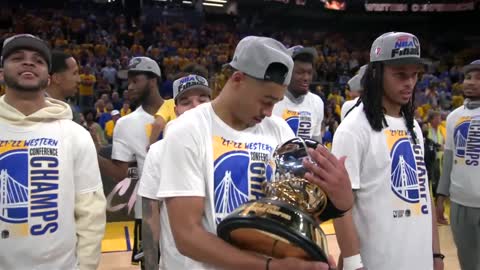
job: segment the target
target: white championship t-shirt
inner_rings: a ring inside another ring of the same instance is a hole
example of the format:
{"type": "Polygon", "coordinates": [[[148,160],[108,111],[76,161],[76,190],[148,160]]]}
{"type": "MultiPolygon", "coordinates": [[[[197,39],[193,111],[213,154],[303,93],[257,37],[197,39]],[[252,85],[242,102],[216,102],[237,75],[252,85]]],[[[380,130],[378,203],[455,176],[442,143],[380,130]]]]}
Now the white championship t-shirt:
{"type": "Polygon", "coordinates": [[[450,195],[451,200],[461,205],[471,207],[480,208],[480,180],[479,176],[480,172],[480,108],[471,110],[466,109],[463,105],[452,112],[447,118],[447,133],[445,149],[453,151],[454,160],[451,174],[450,195]]]}
{"type": "Polygon", "coordinates": [[[288,91],[283,99],[274,106],[273,114],[282,118],[286,121],[296,136],[303,138],[321,137],[321,132],[322,123],[324,116],[324,105],[322,99],[318,96],[310,92],[295,99],[288,91]]]}
{"type": "Polygon", "coordinates": [[[12,125],[0,122],[0,190],[0,269],[77,269],[77,238],[75,226],[75,201],[76,195],[93,192],[102,186],[95,147],[88,131],[70,120],[59,120],[50,122],[42,122],[29,126],[12,125]]]}
{"type": "Polygon", "coordinates": [[[352,211],[354,223],[360,240],[360,251],[364,265],[368,270],[428,270],[433,269],[432,244],[432,213],[428,179],[424,159],[422,132],[415,120],[416,145],[412,143],[403,118],[385,117],[388,124],[381,132],[377,132],[372,129],[362,109],[354,109],[339,126],[333,139],[332,151],[337,157],[346,156],[346,167],[352,184],[352,188],[356,190],[356,198],[354,207],[352,211]]]}
{"type": "Polygon", "coordinates": [[[345,101],[341,108],[341,120],[342,122],[348,112],[354,107],[357,102],[359,98],[358,96],[357,98],[356,98],[352,100],[345,101]]]}
{"type": "MultiPolygon", "coordinates": [[[[118,120],[114,128],[112,150],[112,160],[117,160],[125,162],[137,162],[138,171],[138,177],[141,178],[144,162],[147,152],[147,148],[149,144],[149,136],[151,132],[151,125],[154,120],[154,116],[144,111],[142,107],[140,106],[133,112],[128,115],[123,117],[118,120]]],[[[135,201],[140,203],[135,203],[135,219],[141,219],[141,199],[138,195],[135,201]]],[[[138,182],[135,191],[136,193],[138,186],[138,182]]]]}
{"type": "MultiPolygon", "coordinates": [[[[196,196],[205,197],[205,210],[202,223],[207,231],[216,234],[216,225],[232,211],[246,202],[264,197],[261,184],[274,176],[272,155],[278,145],[294,137],[293,133],[283,120],[277,117],[267,117],[260,124],[242,131],[234,130],[220,119],[215,113],[211,105],[207,104],[200,109],[207,111],[212,122],[212,128],[211,133],[214,137],[210,139],[213,150],[213,163],[209,164],[202,162],[206,157],[200,155],[198,146],[193,140],[192,134],[185,132],[176,132],[180,130],[185,131],[187,130],[175,128],[172,134],[166,133],[164,157],[161,161],[162,166],[158,197],[162,198],[188,196],[196,196]],[[214,197],[206,197],[207,177],[207,170],[213,170],[214,197]],[[170,137],[181,143],[171,146],[170,137]],[[205,164],[211,168],[203,168],[202,164],[205,164]],[[210,206],[213,201],[214,207],[213,212],[210,206]]],[[[168,223],[168,210],[163,203],[161,211],[161,227],[162,269],[215,269],[214,267],[195,261],[180,255],[175,247],[175,243],[168,223]]],[[[183,124],[178,122],[171,125],[183,124]]]]}

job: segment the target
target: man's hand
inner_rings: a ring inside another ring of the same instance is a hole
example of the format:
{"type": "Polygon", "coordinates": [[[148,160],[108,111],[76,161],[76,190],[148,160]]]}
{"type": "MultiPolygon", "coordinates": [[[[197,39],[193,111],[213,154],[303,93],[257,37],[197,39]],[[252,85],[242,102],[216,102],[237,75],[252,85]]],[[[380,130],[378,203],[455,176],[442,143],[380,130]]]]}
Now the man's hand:
{"type": "Polygon", "coordinates": [[[445,197],[440,195],[439,195],[436,202],[436,211],[437,221],[439,224],[448,225],[448,222],[444,215],[444,207],[445,197]]]}
{"type": "Polygon", "coordinates": [[[434,258],[434,270],[443,270],[444,268],[444,263],[442,259],[438,258],[434,258]]]}
{"type": "Polygon", "coordinates": [[[309,172],[305,174],[305,178],[312,183],[319,186],[327,195],[335,207],[340,210],[347,210],[352,208],[354,199],[353,193],[348,173],[345,167],[346,156],[338,159],[326,148],[320,145],[314,150],[312,149],[307,149],[314,163],[304,160],[303,164],[309,172]]]}
{"type": "Polygon", "coordinates": [[[332,256],[329,256],[328,261],[328,265],[327,263],[307,261],[303,260],[297,258],[289,257],[282,259],[272,259],[268,269],[275,270],[291,270],[289,269],[296,270],[336,270],[336,265],[332,256]]]}

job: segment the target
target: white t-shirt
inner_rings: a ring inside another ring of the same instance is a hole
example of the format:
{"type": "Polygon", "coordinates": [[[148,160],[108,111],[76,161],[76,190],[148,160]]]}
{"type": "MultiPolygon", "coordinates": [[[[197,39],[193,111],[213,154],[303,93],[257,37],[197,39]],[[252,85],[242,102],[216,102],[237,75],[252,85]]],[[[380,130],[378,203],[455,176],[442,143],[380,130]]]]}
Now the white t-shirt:
{"type": "MultiPolygon", "coordinates": [[[[144,162],[147,152],[147,148],[149,144],[149,136],[151,132],[151,125],[154,120],[154,116],[144,111],[142,107],[140,106],[133,112],[128,115],[123,117],[118,120],[114,128],[112,150],[112,159],[127,162],[132,162],[136,161],[137,163],[138,170],[137,170],[139,178],[141,178],[144,162]]],[[[135,203],[135,219],[141,219],[141,203],[135,203]]],[[[141,202],[140,196],[137,196],[136,202],[141,202]]],[[[134,192],[137,192],[138,182],[137,185],[134,192]]]]}
{"type": "Polygon", "coordinates": [[[452,112],[447,118],[447,132],[445,149],[453,151],[454,161],[451,174],[450,195],[451,200],[462,205],[471,207],[480,208],[480,183],[479,179],[480,169],[480,108],[471,110],[466,109],[463,105],[452,112]]]}
{"type": "Polygon", "coordinates": [[[42,122],[29,126],[14,126],[0,121],[0,264],[0,269],[18,269],[22,270],[41,269],[76,269],[77,262],[76,251],[77,239],[75,225],[75,195],[96,191],[102,185],[95,147],[88,131],[70,120],[59,120],[50,122],[42,122]]]}
{"type": "Polygon", "coordinates": [[[433,269],[432,244],[432,224],[431,203],[427,173],[424,160],[423,139],[421,130],[415,120],[415,131],[417,138],[417,144],[413,144],[409,138],[404,119],[385,116],[388,126],[380,132],[373,131],[362,109],[354,109],[339,126],[333,138],[332,151],[337,157],[346,156],[346,167],[352,184],[352,188],[356,190],[356,200],[352,211],[354,223],[360,240],[360,251],[364,265],[368,270],[426,270],[433,269]]]}
{"type": "Polygon", "coordinates": [[[283,100],[282,100],[276,104],[273,110],[273,114],[282,118],[286,121],[294,133],[299,137],[305,138],[320,137],[321,133],[322,122],[324,117],[324,105],[322,99],[318,96],[310,92],[305,95],[295,98],[288,92],[287,92],[283,100]]]}
{"type": "Polygon", "coordinates": [[[356,98],[352,100],[346,101],[345,101],[341,108],[341,120],[342,122],[349,110],[350,110],[354,107],[357,102],[359,98],[359,97],[356,98]]]}
{"type": "MultiPolygon", "coordinates": [[[[291,130],[282,119],[273,116],[265,118],[260,124],[242,131],[236,131],[221,120],[214,112],[211,104],[205,104],[187,112],[173,123],[166,135],[163,154],[161,161],[162,166],[159,190],[157,194],[159,198],[190,196],[205,197],[205,212],[202,223],[207,231],[216,234],[216,225],[232,211],[241,205],[251,200],[255,200],[264,196],[261,185],[274,175],[272,155],[278,145],[294,137],[291,130]],[[195,119],[190,116],[199,112],[205,114],[211,123],[211,131],[208,127],[201,127],[201,131],[190,127],[195,119]],[[211,144],[202,147],[197,140],[201,136],[211,144]],[[213,154],[213,158],[208,160],[209,154],[203,152],[203,148],[213,154]],[[213,182],[213,190],[208,190],[209,182],[213,182]],[[208,174],[213,171],[213,179],[209,179],[208,174]],[[190,114],[186,119],[185,114],[190,114]]],[[[161,241],[162,255],[162,269],[215,269],[214,267],[195,261],[180,255],[176,249],[170,226],[164,226],[168,221],[168,210],[163,203],[161,211],[161,241]]]]}

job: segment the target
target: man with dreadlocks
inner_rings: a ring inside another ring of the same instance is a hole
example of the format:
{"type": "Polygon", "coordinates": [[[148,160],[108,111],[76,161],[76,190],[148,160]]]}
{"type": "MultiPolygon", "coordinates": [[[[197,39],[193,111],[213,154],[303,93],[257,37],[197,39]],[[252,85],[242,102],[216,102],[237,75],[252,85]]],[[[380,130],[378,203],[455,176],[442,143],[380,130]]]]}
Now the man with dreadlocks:
{"type": "Polygon", "coordinates": [[[362,81],[364,91],[355,107],[338,127],[333,140],[332,151],[337,157],[347,156],[345,164],[355,195],[355,206],[340,218],[333,221],[343,259],[344,270],[364,269],[375,270],[422,270],[443,269],[443,256],[440,252],[434,209],[430,198],[428,179],[423,156],[424,147],[422,131],[414,118],[413,92],[423,63],[420,57],[420,45],[417,37],[409,33],[397,32],[389,32],[378,37],[371,46],[370,61],[362,81]]]}
{"type": "Polygon", "coordinates": [[[465,76],[463,84],[465,104],[452,112],[447,118],[447,132],[444,157],[443,170],[437,191],[438,196],[437,205],[437,213],[440,220],[444,220],[444,201],[449,195],[451,202],[450,216],[452,233],[456,246],[461,269],[466,270],[480,270],[480,182],[478,176],[480,172],[480,62],[479,59],[464,67],[465,76]]]}

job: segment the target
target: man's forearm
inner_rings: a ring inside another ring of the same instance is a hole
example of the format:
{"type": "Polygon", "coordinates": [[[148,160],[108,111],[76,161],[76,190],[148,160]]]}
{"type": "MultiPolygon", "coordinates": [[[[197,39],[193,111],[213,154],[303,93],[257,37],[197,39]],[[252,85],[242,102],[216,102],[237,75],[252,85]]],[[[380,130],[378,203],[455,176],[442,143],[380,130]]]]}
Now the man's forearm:
{"type": "Polygon", "coordinates": [[[101,186],[98,190],[83,194],[77,194],[75,200],[75,223],[77,239],[76,252],[79,262],[79,270],[92,270],[97,268],[101,257],[101,242],[104,235],[106,220],[106,200],[101,186]]]}
{"type": "Polygon", "coordinates": [[[335,219],[333,221],[338,243],[343,257],[349,257],[360,253],[360,245],[358,236],[355,225],[354,226],[353,218],[351,210],[347,211],[343,217],[335,219]]]}
{"type": "Polygon", "coordinates": [[[144,264],[146,270],[158,270],[159,256],[159,236],[160,232],[159,211],[159,202],[148,198],[142,197],[142,244],[144,255],[144,264]]]}
{"type": "Polygon", "coordinates": [[[442,172],[438,185],[436,192],[440,195],[449,196],[450,194],[451,173],[453,165],[453,151],[451,150],[445,150],[444,152],[443,159],[443,163],[442,172]]]}
{"type": "Polygon", "coordinates": [[[440,247],[439,234],[438,230],[436,213],[435,208],[435,204],[432,200],[431,204],[432,212],[432,249],[433,253],[440,253],[440,247]]]}
{"type": "Polygon", "coordinates": [[[257,255],[243,251],[231,245],[219,238],[215,235],[206,231],[201,225],[191,228],[190,233],[185,235],[181,240],[176,238],[177,247],[180,253],[197,261],[203,262],[217,267],[222,269],[231,270],[241,270],[245,269],[254,270],[262,270],[266,269],[266,259],[257,255]]]}
{"type": "Polygon", "coordinates": [[[111,160],[98,155],[98,159],[100,170],[102,173],[110,177],[111,177],[117,181],[120,181],[124,179],[128,176],[128,164],[126,169],[124,166],[120,166],[116,164],[111,160]]]}

